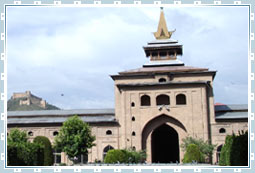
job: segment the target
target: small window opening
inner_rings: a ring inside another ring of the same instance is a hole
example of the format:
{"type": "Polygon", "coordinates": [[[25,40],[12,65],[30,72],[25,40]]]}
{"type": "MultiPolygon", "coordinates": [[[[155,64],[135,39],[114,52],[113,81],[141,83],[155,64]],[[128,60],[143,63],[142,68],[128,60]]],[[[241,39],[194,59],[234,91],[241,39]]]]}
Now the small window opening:
{"type": "Polygon", "coordinates": [[[160,83],[165,82],[166,82],[166,79],[164,78],[160,78],[159,81],[160,83]]]}
{"type": "Polygon", "coordinates": [[[176,97],[176,104],[179,105],[185,105],[186,103],[186,96],[183,94],[178,94],[176,97]]]}
{"type": "Polygon", "coordinates": [[[112,131],[111,130],[107,130],[106,133],[106,135],[112,135],[112,131]]]}
{"type": "Polygon", "coordinates": [[[131,107],[135,107],[135,103],[133,101],[131,104],[131,107]]]}
{"type": "Polygon", "coordinates": [[[132,135],[133,136],[137,135],[136,134],[133,130],[132,135]]]}
{"type": "Polygon", "coordinates": [[[33,136],[33,132],[31,131],[29,131],[28,134],[29,136],[33,136]]]}
{"type": "Polygon", "coordinates": [[[159,95],[158,97],[157,95],[156,101],[157,105],[170,105],[170,100],[169,96],[165,95],[159,95]]]}
{"type": "Polygon", "coordinates": [[[225,133],[226,132],[225,128],[221,128],[219,131],[219,133],[225,133]]]}
{"type": "Polygon", "coordinates": [[[133,115],[132,120],[133,121],[135,121],[135,117],[133,115]]]}
{"type": "Polygon", "coordinates": [[[132,148],[133,151],[136,151],[136,147],[134,145],[132,148]]]}
{"type": "Polygon", "coordinates": [[[60,133],[58,131],[54,131],[53,134],[53,136],[56,136],[60,133]]]}
{"type": "Polygon", "coordinates": [[[141,106],[150,106],[150,96],[146,95],[143,95],[141,98],[141,106]]]}

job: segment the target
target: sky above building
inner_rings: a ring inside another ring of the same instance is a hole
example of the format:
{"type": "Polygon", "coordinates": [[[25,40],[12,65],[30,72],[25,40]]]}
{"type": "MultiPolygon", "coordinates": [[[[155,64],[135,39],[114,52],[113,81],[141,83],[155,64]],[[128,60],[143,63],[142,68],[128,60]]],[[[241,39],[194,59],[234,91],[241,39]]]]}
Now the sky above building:
{"type": "MultiPolygon", "coordinates": [[[[139,68],[148,61],[142,47],[154,39],[152,32],[157,30],[160,12],[160,8],[136,7],[78,7],[74,8],[66,7],[7,7],[7,89],[9,99],[13,92],[24,92],[29,89],[33,94],[43,98],[49,103],[65,109],[108,108],[114,108],[114,83],[110,76],[119,72],[131,69],[139,68]]],[[[169,30],[177,30],[171,37],[183,45],[183,56],[178,58],[188,66],[205,67],[218,72],[213,82],[215,102],[228,104],[248,104],[248,7],[187,7],[175,8],[165,7],[164,12],[169,30]]]]}

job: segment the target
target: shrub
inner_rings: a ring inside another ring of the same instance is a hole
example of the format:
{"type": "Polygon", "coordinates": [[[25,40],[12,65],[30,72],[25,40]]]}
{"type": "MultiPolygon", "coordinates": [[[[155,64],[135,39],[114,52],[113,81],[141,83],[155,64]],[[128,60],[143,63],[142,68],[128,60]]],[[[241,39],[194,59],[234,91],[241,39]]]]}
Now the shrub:
{"type": "Polygon", "coordinates": [[[118,149],[114,149],[109,151],[108,150],[106,157],[105,155],[104,163],[137,163],[141,163],[145,162],[146,158],[146,155],[144,151],[137,151],[139,152],[129,149],[121,149],[123,150],[118,149]]]}
{"type": "Polygon", "coordinates": [[[41,144],[37,144],[28,142],[21,148],[22,150],[23,151],[19,152],[20,156],[18,157],[23,157],[24,161],[25,161],[26,165],[37,166],[43,166],[43,162],[42,162],[44,155],[43,156],[44,151],[43,146],[41,144]]]}
{"type": "Polygon", "coordinates": [[[239,136],[236,136],[233,138],[232,149],[230,153],[230,162],[231,166],[248,166],[248,131],[244,132],[246,133],[239,134],[239,136]]]}
{"type": "Polygon", "coordinates": [[[186,151],[184,156],[183,163],[190,163],[194,161],[199,162],[201,161],[201,154],[199,150],[199,147],[195,144],[189,144],[186,151]]]}
{"type": "Polygon", "coordinates": [[[123,150],[118,149],[115,149],[108,151],[106,156],[105,157],[104,162],[107,163],[126,163],[127,158],[126,158],[127,156],[125,152],[123,152],[123,150]]]}
{"type": "Polygon", "coordinates": [[[12,129],[7,139],[7,165],[10,166],[39,166],[43,165],[42,159],[43,157],[43,147],[41,144],[31,143],[29,142],[27,137],[26,132],[18,130],[19,129],[12,129]]]}
{"type": "Polygon", "coordinates": [[[197,139],[190,137],[188,137],[182,140],[184,142],[181,144],[181,148],[185,151],[187,150],[187,148],[190,144],[194,144],[198,146],[200,153],[200,162],[204,163],[205,161],[210,159],[214,149],[215,149],[216,145],[214,145],[210,144],[207,140],[205,143],[202,139],[197,139]]]}
{"type": "Polygon", "coordinates": [[[8,144],[7,149],[7,162],[8,166],[43,166],[43,161],[42,163],[43,155],[43,146],[39,144],[29,143],[31,142],[28,142],[24,143],[12,143],[8,144]]]}
{"type": "Polygon", "coordinates": [[[226,136],[225,143],[222,148],[221,150],[220,157],[219,165],[224,166],[247,166],[248,164],[248,133],[247,131],[244,133],[240,134],[240,132],[238,136],[234,135],[236,134],[226,136]]]}
{"type": "Polygon", "coordinates": [[[144,163],[146,159],[146,152],[142,150],[140,151],[136,151],[129,149],[131,150],[124,150],[127,152],[128,160],[127,159],[128,163],[144,163]]]}
{"type": "Polygon", "coordinates": [[[248,133],[246,130],[246,132],[237,136],[233,134],[233,135],[229,136],[231,135],[226,136],[225,141],[225,143],[222,148],[220,155],[219,165],[224,166],[247,166],[248,164],[248,133]]]}
{"type": "Polygon", "coordinates": [[[231,135],[227,135],[225,139],[225,143],[222,148],[220,156],[219,165],[222,166],[230,166],[230,155],[233,141],[234,135],[230,136],[231,135]]]}
{"type": "Polygon", "coordinates": [[[33,142],[36,143],[42,144],[44,147],[44,154],[43,165],[45,166],[49,166],[53,165],[54,161],[54,155],[53,157],[52,147],[51,143],[47,137],[43,136],[39,136],[35,137],[35,138],[33,142]]]}
{"type": "Polygon", "coordinates": [[[10,143],[10,145],[8,142],[7,151],[7,165],[10,166],[24,166],[26,165],[23,159],[24,158],[19,158],[18,155],[18,148],[14,143],[10,143]]]}

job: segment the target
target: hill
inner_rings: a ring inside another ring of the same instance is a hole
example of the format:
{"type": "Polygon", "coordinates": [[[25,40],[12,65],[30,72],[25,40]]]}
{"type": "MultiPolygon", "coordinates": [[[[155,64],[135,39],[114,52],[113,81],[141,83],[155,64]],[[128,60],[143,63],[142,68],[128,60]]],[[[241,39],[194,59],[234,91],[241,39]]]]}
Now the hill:
{"type": "Polygon", "coordinates": [[[7,111],[21,111],[38,110],[59,110],[59,108],[46,102],[46,101],[36,96],[32,95],[30,91],[26,91],[25,93],[14,93],[12,97],[8,100],[7,105],[7,111]]]}

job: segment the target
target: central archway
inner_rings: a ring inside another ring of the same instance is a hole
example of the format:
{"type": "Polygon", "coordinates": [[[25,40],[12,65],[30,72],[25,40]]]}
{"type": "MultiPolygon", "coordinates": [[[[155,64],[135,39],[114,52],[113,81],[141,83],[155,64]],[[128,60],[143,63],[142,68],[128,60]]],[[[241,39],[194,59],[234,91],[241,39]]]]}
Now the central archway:
{"type": "Polygon", "coordinates": [[[166,124],[163,124],[154,130],[152,134],[151,146],[152,150],[152,162],[155,163],[174,163],[179,162],[179,144],[178,133],[171,127],[166,124]]]}
{"type": "Polygon", "coordinates": [[[185,154],[179,148],[180,141],[187,135],[187,131],[185,127],[180,121],[173,117],[169,115],[163,114],[160,115],[155,117],[148,121],[143,128],[142,133],[142,150],[145,150],[147,155],[147,159],[146,159],[148,163],[156,162],[157,163],[169,163],[171,162],[176,163],[177,160],[180,164],[180,162],[183,158],[183,154],[185,154]],[[164,148],[164,144],[160,143],[154,143],[161,140],[162,140],[162,138],[165,142],[169,137],[171,141],[176,142],[175,145],[173,144],[168,143],[171,149],[171,145],[176,146],[173,148],[176,148],[177,152],[172,151],[176,149],[171,150],[171,153],[175,153],[173,157],[172,157],[170,153],[167,159],[156,159],[160,156],[155,156],[155,152],[156,153],[163,151],[164,150],[158,151],[154,148],[164,148]],[[162,133],[162,131],[166,131],[168,133],[162,133]],[[158,140],[157,138],[158,135],[158,140]]]}

